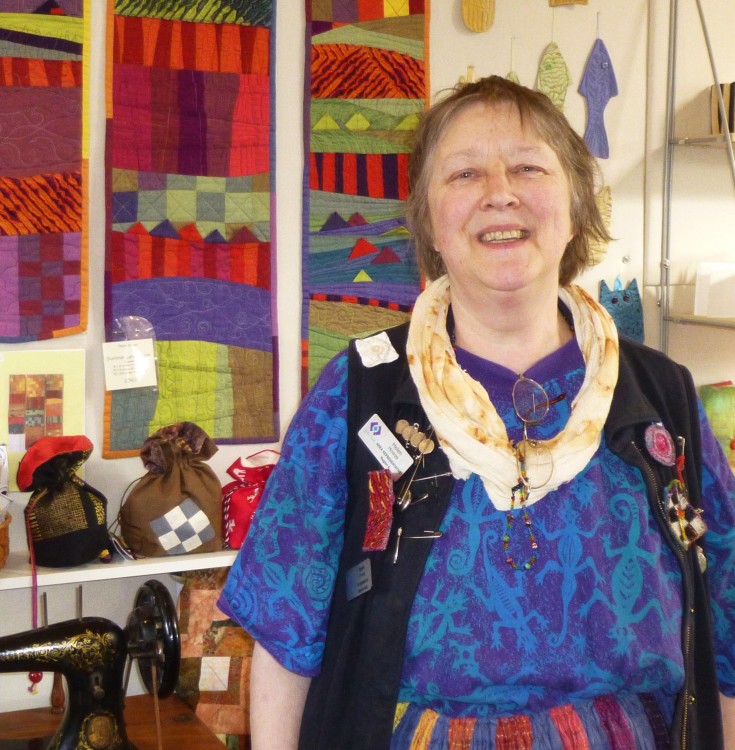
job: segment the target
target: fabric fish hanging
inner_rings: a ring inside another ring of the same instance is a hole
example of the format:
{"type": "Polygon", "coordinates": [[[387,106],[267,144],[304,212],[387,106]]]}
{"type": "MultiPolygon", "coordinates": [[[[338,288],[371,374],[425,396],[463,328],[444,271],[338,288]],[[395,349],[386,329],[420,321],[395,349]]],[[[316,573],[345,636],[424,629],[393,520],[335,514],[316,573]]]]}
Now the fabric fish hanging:
{"type": "MultiPolygon", "coordinates": [[[[594,198],[604,223],[605,227],[609,233],[611,228],[612,208],[612,199],[611,188],[605,185],[594,198]]],[[[590,266],[598,265],[604,258],[607,252],[609,243],[591,238],[589,242],[590,246],[590,266]]]]}
{"type": "Polygon", "coordinates": [[[506,79],[510,81],[519,85],[521,84],[518,74],[513,70],[512,70],[506,75],[506,79]]]}
{"type": "Polygon", "coordinates": [[[587,62],[578,91],[587,101],[587,123],[584,138],[593,155],[600,158],[609,158],[609,145],[604,123],[604,110],[610,99],[618,94],[617,83],[610,56],[604,43],[599,37],[594,44],[587,62]]]}
{"type": "Polygon", "coordinates": [[[462,0],[462,14],[465,25],[470,31],[477,32],[483,32],[488,30],[493,24],[495,15],[495,0],[462,0]]]}
{"type": "Polygon", "coordinates": [[[537,75],[537,89],[548,96],[559,110],[563,111],[567,89],[571,82],[570,74],[558,46],[555,42],[551,42],[545,49],[540,62],[537,75]]]}

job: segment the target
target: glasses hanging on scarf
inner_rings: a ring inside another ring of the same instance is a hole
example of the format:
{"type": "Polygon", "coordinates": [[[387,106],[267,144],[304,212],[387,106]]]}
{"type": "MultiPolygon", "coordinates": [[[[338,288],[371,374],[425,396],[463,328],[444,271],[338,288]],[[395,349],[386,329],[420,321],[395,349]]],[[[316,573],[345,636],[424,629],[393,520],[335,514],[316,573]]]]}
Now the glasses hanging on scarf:
{"type": "Polygon", "coordinates": [[[506,556],[506,561],[514,570],[529,570],[536,561],[538,545],[527,506],[528,497],[531,491],[544,486],[551,478],[553,471],[553,457],[545,442],[528,437],[528,428],[539,424],[547,415],[551,405],[564,399],[564,393],[550,400],[544,388],[533,379],[520,375],[512,389],[512,401],[516,415],[523,425],[523,439],[517,443],[512,444],[518,470],[518,484],[512,488],[510,506],[506,516],[506,528],[503,537],[503,549],[506,556]],[[511,532],[516,504],[522,511],[522,517],[528,536],[531,553],[526,562],[518,564],[510,552],[511,532]]]}

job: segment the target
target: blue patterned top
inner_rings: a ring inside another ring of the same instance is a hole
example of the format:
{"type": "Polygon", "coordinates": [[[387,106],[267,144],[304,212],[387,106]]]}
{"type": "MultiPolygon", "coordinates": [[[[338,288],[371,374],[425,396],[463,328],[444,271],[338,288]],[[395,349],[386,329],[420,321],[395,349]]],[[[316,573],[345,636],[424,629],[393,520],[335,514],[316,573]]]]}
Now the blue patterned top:
{"type": "MultiPolygon", "coordinates": [[[[439,539],[435,540],[413,606],[409,624],[399,699],[449,715],[484,717],[536,711],[612,693],[646,692],[673,696],[682,685],[680,571],[650,512],[640,471],[611,453],[603,440],[597,452],[579,476],[528,508],[539,549],[537,563],[528,571],[513,570],[506,562],[502,542],[507,513],[495,509],[478,477],[456,482],[439,539]]],[[[347,359],[343,353],[331,362],[304,401],[285,436],[281,460],[271,476],[249,534],[225,586],[221,606],[288,669],[312,677],[319,672],[328,615],[342,542],[346,484],[345,478],[347,359]]],[[[701,410],[706,540],[715,623],[717,665],[723,693],[735,697],[735,478],[701,410]]],[[[584,377],[584,364],[575,340],[524,373],[542,384],[551,398],[564,393],[540,425],[530,428],[529,437],[549,438],[563,428],[584,377]]],[[[517,374],[458,349],[459,365],[485,386],[512,439],[521,439],[521,426],[512,407],[511,392],[517,374]]],[[[521,562],[529,557],[528,538],[518,510],[511,534],[511,554],[521,562]]],[[[428,542],[403,539],[400,553],[410,554],[408,545],[428,542]]]]}

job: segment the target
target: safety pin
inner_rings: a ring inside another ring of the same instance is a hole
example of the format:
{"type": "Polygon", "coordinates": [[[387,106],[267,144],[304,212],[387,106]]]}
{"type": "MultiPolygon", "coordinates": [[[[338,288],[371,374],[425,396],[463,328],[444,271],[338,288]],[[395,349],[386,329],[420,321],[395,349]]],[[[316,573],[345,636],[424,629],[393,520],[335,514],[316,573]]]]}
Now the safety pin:
{"type": "Polygon", "coordinates": [[[428,492],[414,500],[411,495],[410,488],[408,486],[402,494],[399,497],[397,504],[399,511],[404,511],[412,505],[420,502],[429,498],[428,492]]]}
{"type": "Polygon", "coordinates": [[[412,480],[414,484],[423,481],[441,478],[447,476],[451,476],[453,472],[449,471],[443,473],[431,475],[430,476],[422,477],[412,480]]]}
{"type": "MultiPolygon", "coordinates": [[[[424,530],[421,535],[412,535],[404,537],[407,539],[424,540],[441,538],[444,533],[440,531],[424,530]]],[[[393,560],[394,565],[397,563],[401,539],[403,534],[403,530],[400,526],[397,531],[396,546],[394,553],[393,560]]]]}

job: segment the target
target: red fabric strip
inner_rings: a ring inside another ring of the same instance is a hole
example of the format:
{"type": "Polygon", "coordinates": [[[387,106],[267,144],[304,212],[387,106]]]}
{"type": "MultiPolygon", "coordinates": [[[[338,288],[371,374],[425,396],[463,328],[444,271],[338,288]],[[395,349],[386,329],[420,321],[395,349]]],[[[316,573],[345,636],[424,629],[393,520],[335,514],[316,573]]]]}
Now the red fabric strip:
{"type": "Polygon", "coordinates": [[[588,738],[580,717],[571,705],[566,705],[552,708],[549,713],[551,719],[558,731],[562,742],[563,750],[590,750],[588,738]]]}
{"type": "Polygon", "coordinates": [[[630,727],[626,716],[620,705],[610,696],[601,696],[594,699],[593,704],[598,715],[602,726],[609,740],[611,750],[636,750],[635,738],[630,727]]]}

